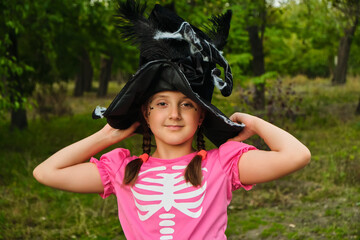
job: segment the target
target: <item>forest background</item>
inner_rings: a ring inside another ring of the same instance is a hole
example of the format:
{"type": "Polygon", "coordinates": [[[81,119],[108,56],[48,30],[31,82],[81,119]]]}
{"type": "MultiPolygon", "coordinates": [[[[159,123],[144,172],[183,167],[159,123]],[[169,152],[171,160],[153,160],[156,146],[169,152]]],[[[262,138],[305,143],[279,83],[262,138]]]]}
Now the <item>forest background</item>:
{"type": "MultiPolygon", "coordinates": [[[[192,24],[204,30],[204,24],[213,15],[224,13],[228,8],[233,11],[230,34],[223,54],[229,62],[234,76],[234,90],[232,95],[225,99],[216,91],[212,102],[228,115],[236,111],[242,111],[257,115],[291,132],[309,147],[312,153],[312,162],[304,169],[294,174],[271,183],[261,184],[249,192],[237,191],[229,208],[229,224],[226,233],[229,239],[359,239],[360,177],[360,31],[359,26],[360,0],[299,0],[295,1],[235,0],[187,0],[173,2],[148,0],[148,7],[155,3],[168,4],[192,24]]],[[[138,50],[120,37],[116,27],[116,1],[104,0],[44,0],[40,1],[20,0],[1,0],[0,5],[0,233],[0,239],[124,239],[117,215],[116,199],[112,197],[104,200],[97,196],[61,192],[42,186],[33,179],[31,169],[59,149],[100,129],[106,122],[91,120],[91,112],[98,105],[107,106],[138,67],[138,50]]],[[[141,150],[139,135],[112,147],[123,147],[141,150]]],[[[266,147],[262,140],[255,137],[247,142],[260,147],[266,147]]]]}

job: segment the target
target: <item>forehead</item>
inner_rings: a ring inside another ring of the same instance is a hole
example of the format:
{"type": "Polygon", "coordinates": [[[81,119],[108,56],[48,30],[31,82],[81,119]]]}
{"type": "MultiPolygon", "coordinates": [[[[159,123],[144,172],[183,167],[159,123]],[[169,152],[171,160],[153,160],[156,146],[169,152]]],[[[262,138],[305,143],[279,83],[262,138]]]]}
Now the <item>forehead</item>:
{"type": "Polygon", "coordinates": [[[160,98],[179,99],[187,99],[191,100],[188,97],[179,91],[163,91],[155,94],[150,98],[150,101],[160,98]]]}

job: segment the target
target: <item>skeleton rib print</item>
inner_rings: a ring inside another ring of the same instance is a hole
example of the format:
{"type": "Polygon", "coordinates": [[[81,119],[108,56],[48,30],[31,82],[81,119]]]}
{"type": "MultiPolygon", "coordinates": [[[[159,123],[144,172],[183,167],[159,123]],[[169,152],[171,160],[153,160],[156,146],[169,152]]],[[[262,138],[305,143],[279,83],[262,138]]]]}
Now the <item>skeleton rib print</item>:
{"type": "MultiPolygon", "coordinates": [[[[136,184],[131,189],[138,212],[139,220],[145,221],[155,214],[161,209],[165,209],[159,213],[160,239],[173,239],[174,227],[176,224],[175,218],[176,220],[175,212],[170,210],[173,208],[176,209],[185,215],[191,218],[197,218],[201,215],[203,207],[201,206],[205,196],[207,183],[206,180],[200,188],[193,187],[190,183],[185,182],[183,173],[186,166],[173,166],[167,171],[167,167],[163,166],[158,167],[154,167],[139,173],[139,177],[136,184]]],[[[202,168],[204,176],[207,172],[207,168],[202,168]]]]}

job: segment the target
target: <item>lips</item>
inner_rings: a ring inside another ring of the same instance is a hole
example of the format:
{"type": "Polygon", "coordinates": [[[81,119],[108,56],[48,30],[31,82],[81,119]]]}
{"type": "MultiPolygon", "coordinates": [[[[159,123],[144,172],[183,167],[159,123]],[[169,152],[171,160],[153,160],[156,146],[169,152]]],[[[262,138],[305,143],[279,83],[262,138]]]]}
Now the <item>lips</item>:
{"type": "Polygon", "coordinates": [[[184,126],[180,125],[165,125],[166,128],[172,130],[178,130],[182,128],[184,126]]]}

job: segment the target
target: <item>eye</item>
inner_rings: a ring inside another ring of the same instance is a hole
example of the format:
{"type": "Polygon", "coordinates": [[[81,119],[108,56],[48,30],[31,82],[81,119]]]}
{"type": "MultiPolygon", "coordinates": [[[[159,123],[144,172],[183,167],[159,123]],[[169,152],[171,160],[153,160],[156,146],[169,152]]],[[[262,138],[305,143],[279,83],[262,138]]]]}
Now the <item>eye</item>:
{"type": "Polygon", "coordinates": [[[166,107],[167,105],[167,103],[165,102],[159,102],[155,105],[158,107],[166,107]]]}
{"type": "Polygon", "coordinates": [[[194,108],[194,105],[192,103],[188,102],[185,102],[181,104],[181,107],[187,109],[194,108]]]}

